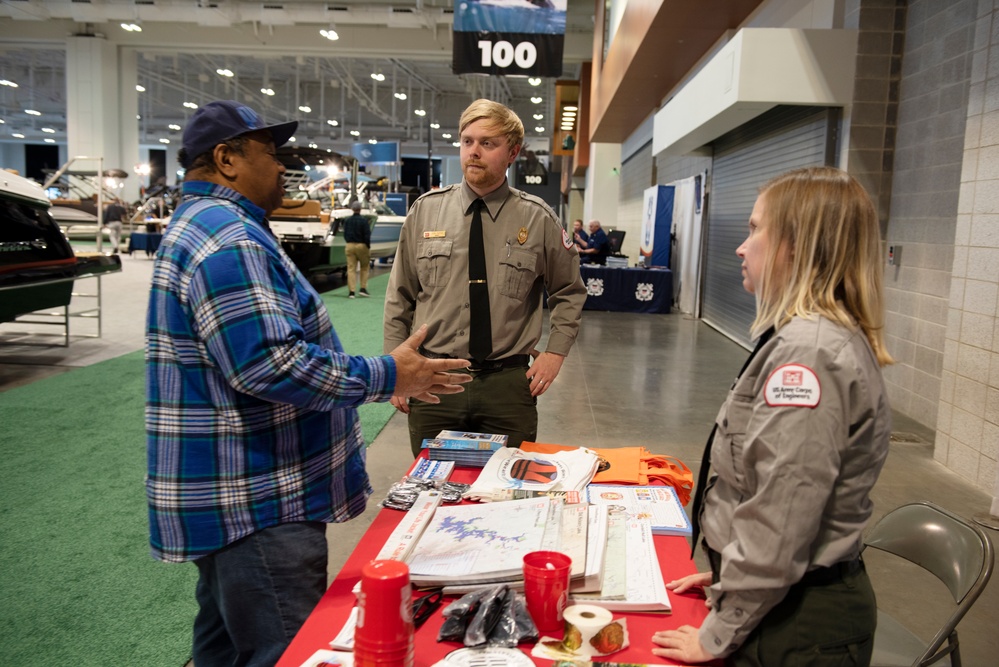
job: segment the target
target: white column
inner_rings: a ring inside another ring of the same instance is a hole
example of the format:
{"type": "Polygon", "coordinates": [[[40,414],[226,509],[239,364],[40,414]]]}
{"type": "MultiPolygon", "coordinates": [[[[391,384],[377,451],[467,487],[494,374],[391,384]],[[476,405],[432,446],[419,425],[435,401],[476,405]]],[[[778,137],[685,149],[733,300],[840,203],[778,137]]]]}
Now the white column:
{"type": "MultiPolygon", "coordinates": [[[[138,162],[138,94],[135,89],[137,81],[136,51],[130,49],[119,53],[119,49],[104,38],[71,36],[66,39],[67,131],[68,156],[104,157],[104,169],[119,168],[131,174],[134,164],[138,162]]],[[[131,177],[126,179],[123,196],[127,199],[138,198],[138,181],[131,177]]],[[[97,168],[96,161],[76,163],[72,169],[93,170],[97,168]]]]}
{"type": "Polygon", "coordinates": [[[586,172],[586,187],[584,196],[583,217],[584,226],[591,220],[597,220],[604,224],[613,224],[617,221],[620,195],[621,144],[591,143],[589,165],[586,172]]]}

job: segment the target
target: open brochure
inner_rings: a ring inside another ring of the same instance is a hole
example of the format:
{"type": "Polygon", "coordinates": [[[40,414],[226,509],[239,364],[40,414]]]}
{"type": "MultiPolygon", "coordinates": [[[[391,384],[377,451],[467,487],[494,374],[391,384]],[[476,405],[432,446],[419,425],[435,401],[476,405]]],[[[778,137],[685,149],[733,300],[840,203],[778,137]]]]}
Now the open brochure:
{"type": "Polygon", "coordinates": [[[552,453],[533,453],[514,448],[504,448],[494,453],[486,464],[476,480],[464,495],[467,499],[489,502],[501,497],[511,488],[531,491],[568,490],[582,491],[592,479],[599,464],[599,457],[590,450],[583,448],[552,453]]]}

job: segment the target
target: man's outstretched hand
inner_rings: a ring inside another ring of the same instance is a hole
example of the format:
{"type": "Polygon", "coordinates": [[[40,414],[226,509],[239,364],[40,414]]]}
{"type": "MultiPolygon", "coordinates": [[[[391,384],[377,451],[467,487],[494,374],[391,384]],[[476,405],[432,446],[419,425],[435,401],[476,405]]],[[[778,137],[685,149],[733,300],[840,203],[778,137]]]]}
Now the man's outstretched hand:
{"type": "Polygon", "coordinates": [[[390,353],[396,363],[396,386],[392,402],[398,408],[397,402],[405,404],[405,398],[412,397],[428,403],[439,403],[438,394],[453,394],[465,391],[461,385],[472,380],[472,375],[449,372],[467,367],[470,361],[461,359],[430,359],[420,354],[419,349],[426,336],[426,324],[390,353]]]}

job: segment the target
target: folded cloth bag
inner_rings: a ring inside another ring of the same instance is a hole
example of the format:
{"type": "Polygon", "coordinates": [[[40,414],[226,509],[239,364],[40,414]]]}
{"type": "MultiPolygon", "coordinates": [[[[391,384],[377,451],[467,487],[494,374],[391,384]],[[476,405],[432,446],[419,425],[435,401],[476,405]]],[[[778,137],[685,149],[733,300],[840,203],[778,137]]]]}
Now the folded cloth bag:
{"type": "MultiPolygon", "coordinates": [[[[643,447],[600,448],[591,448],[601,459],[598,471],[592,480],[593,484],[662,485],[673,486],[682,504],[688,504],[693,486],[693,475],[689,468],[681,461],[675,457],[667,455],[654,455],[643,447]]],[[[546,443],[524,442],[520,448],[525,451],[548,453],[575,449],[577,447],[546,443]]]]}

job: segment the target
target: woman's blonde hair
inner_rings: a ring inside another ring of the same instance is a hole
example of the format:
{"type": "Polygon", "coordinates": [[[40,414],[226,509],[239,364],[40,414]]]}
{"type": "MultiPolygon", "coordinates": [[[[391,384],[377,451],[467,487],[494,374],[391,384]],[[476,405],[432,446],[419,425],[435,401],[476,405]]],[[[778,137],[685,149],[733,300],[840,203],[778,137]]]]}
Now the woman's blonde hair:
{"type": "Polygon", "coordinates": [[[471,103],[462,114],[459,121],[459,133],[463,133],[468,126],[476,121],[485,120],[493,127],[497,128],[498,133],[506,137],[508,145],[511,149],[519,146],[523,143],[524,135],[524,125],[516,113],[501,103],[486,99],[478,99],[471,103]]]}
{"type": "Polygon", "coordinates": [[[861,185],[846,172],[832,167],[812,167],[790,171],[771,180],[761,190],[763,213],[770,242],[764,266],[762,284],[756,291],[757,315],[752,325],[752,336],[757,336],[771,326],[779,329],[793,317],[824,316],[852,329],[859,326],[869,341],[879,363],[883,366],[894,362],[884,345],[884,314],[879,222],[874,204],[861,185]]]}

